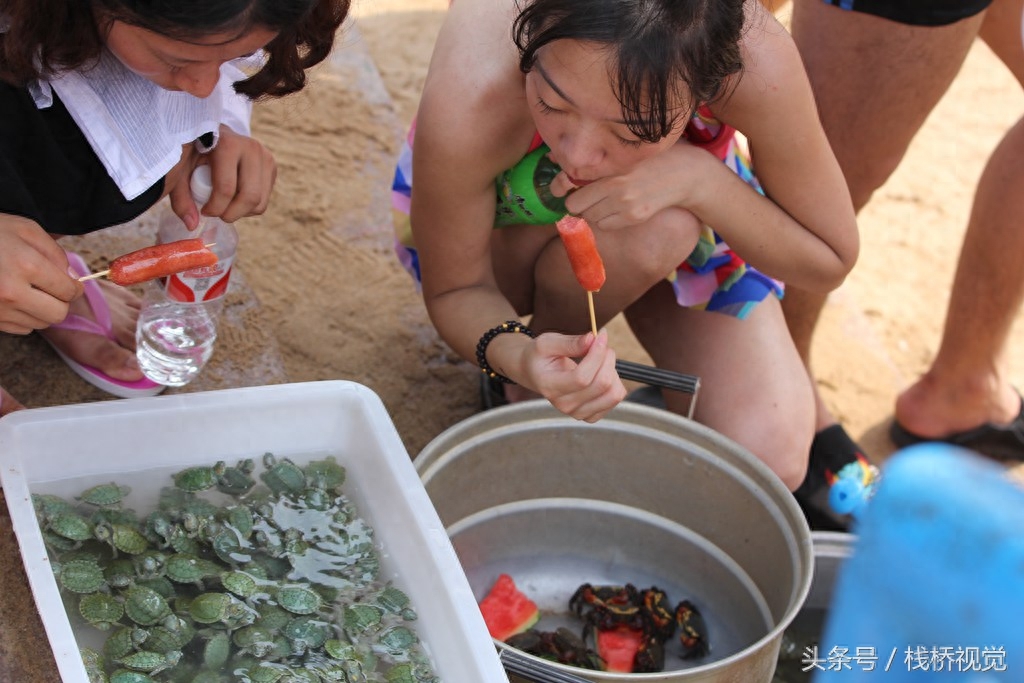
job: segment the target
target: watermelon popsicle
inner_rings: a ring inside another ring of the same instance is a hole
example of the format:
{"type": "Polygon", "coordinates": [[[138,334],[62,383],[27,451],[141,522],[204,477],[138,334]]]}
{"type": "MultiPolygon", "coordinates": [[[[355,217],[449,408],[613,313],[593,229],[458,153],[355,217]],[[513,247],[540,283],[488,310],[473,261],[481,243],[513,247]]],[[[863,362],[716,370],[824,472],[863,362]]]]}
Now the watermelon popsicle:
{"type": "Polygon", "coordinates": [[[592,330],[597,336],[597,330],[593,299],[593,293],[600,290],[606,279],[606,275],[603,261],[598,251],[593,231],[583,218],[567,215],[555,223],[565,247],[575,276],[582,287],[587,291],[592,330]]]}

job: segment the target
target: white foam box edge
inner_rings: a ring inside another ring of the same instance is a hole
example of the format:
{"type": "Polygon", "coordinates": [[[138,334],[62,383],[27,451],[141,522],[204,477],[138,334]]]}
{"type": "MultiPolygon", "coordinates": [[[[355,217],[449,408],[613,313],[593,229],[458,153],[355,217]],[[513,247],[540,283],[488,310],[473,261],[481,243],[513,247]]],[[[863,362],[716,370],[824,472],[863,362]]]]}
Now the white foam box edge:
{"type": "Polygon", "coordinates": [[[246,457],[259,458],[266,451],[301,462],[304,455],[334,453],[349,473],[343,489],[358,506],[360,515],[374,528],[382,558],[382,576],[406,590],[419,615],[415,626],[444,683],[507,683],[507,678],[449,538],[380,398],[370,389],[354,382],[338,380],[241,388],[16,411],[0,420],[0,476],[32,592],[64,683],[89,683],[41,536],[30,496],[34,483],[171,466],[185,467],[224,459],[230,463],[246,457]]]}

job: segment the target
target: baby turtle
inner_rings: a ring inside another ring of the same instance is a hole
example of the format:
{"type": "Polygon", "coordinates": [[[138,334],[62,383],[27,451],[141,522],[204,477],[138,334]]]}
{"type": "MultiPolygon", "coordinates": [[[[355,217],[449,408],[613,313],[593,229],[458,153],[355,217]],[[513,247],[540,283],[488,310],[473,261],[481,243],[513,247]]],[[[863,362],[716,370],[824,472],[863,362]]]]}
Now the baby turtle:
{"type": "Polygon", "coordinates": [[[202,581],[206,577],[216,576],[220,571],[219,565],[189,553],[175,553],[167,558],[165,565],[166,577],[177,583],[188,584],[193,584],[200,588],[204,587],[202,581]]]}
{"type": "Polygon", "coordinates": [[[74,593],[85,594],[94,593],[107,586],[103,570],[94,560],[84,559],[77,559],[64,562],[59,567],[59,582],[63,588],[74,593]]]}
{"type": "Polygon", "coordinates": [[[120,601],[105,593],[98,592],[83,595],[79,602],[79,611],[83,618],[95,627],[101,630],[108,630],[124,616],[126,610],[120,601]]]}
{"type": "Polygon", "coordinates": [[[134,565],[129,558],[118,558],[110,561],[103,571],[105,579],[109,586],[117,588],[123,588],[128,586],[134,581],[135,575],[134,565]]]}
{"type": "Polygon", "coordinates": [[[143,628],[122,626],[114,630],[106,640],[103,647],[103,652],[107,659],[116,661],[139,649],[147,640],[150,634],[143,628]]]}
{"type": "Polygon", "coordinates": [[[54,515],[50,518],[47,525],[49,530],[58,536],[79,543],[91,539],[93,535],[93,527],[83,516],[72,510],[68,510],[54,515]]]}
{"type": "Polygon", "coordinates": [[[406,655],[413,645],[419,642],[416,634],[406,627],[402,626],[395,626],[381,633],[378,639],[379,645],[386,651],[393,656],[406,655]]]}
{"type": "Polygon", "coordinates": [[[266,470],[259,475],[263,482],[277,495],[285,493],[300,494],[306,487],[306,479],[304,471],[288,458],[276,459],[272,453],[266,453],[263,458],[266,470]]]}
{"type": "Polygon", "coordinates": [[[147,539],[134,527],[126,525],[101,523],[96,525],[93,534],[97,540],[109,544],[114,550],[114,556],[119,551],[132,555],[137,555],[146,551],[149,547],[147,539]]]}
{"type": "Polygon", "coordinates": [[[137,624],[144,626],[151,626],[156,624],[172,613],[165,598],[153,589],[139,585],[133,585],[125,591],[124,610],[128,617],[137,624]]]}
{"type": "Polygon", "coordinates": [[[378,606],[359,603],[355,603],[346,607],[344,611],[344,626],[346,631],[352,633],[361,634],[380,624],[383,614],[383,610],[378,606]]]}
{"type": "Polygon", "coordinates": [[[309,650],[321,647],[332,634],[332,627],[328,622],[309,616],[300,616],[293,619],[286,625],[282,632],[285,637],[291,642],[293,654],[298,655],[303,655],[309,650]]]}
{"type": "Polygon", "coordinates": [[[158,683],[155,679],[145,673],[123,669],[118,669],[109,677],[109,683],[158,683]]]}
{"type": "Polygon", "coordinates": [[[73,511],[74,506],[62,497],[50,494],[32,494],[31,497],[36,514],[41,521],[45,522],[57,514],[64,512],[73,511]]]}
{"type": "Polygon", "coordinates": [[[304,615],[314,613],[322,607],[322,597],[312,589],[302,584],[290,584],[279,587],[275,596],[279,605],[293,614],[304,615]]]}
{"type": "Polygon", "coordinates": [[[338,464],[334,456],[328,456],[323,459],[310,461],[304,468],[308,486],[324,491],[336,493],[340,491],[346,477],[346,471],[344,467],[338,464]]]}
{"type": "Polygon", "coordinates": [[[237,570],[224,572],[220,576],[221,582],[224,588],[231,593],[243,599],[248,599],[255,595],[259,592],[259,584],[254,576],[244,571],[237,570]]]}
{"type": "Polygon", "coordinates": [[[225,471],[227,467],[225,461],[218,461],[212,466],[196,466],[187,468],[176,473],[172,477],[176,487],[181,490],[193,493],[213,488],[217,483],[219,478],[225,471]]]}
{"type": "Polygon", "coordinates": [[[173,651],[163,654],[141,650],[123,657],[117,662],[128,669],[153,675],[177,665],[183,654],[179,651],[173,651]]]}
{"type": "Polygon", "coordinates": [[[115,507],[120,505],[123,500],[131,491],[130,487],[122,485],[118,485],[115,481],[110,483],[97,485],[85,490],[78,496],[78,500],[93,506],[102,507],[115,507]]]}
{"type": "Polygon", "coordinates": [[[234,631],[231,637],[232,642],[238,647],[240,652],[250,654],[259,659],[263,659],[269,656],[275,649],[274,639],[275,635],[274,631],[255,625],[251,625],[234,631]]]}
{"type": "Polygon", "coordinates": [[[89,683],[108,683],[108,679],[103,667],[103,657],[96,651],[86,647],[82,647],[79,651],[86,671],[89,683]]]}
{"type": "Polygon", "coordinates": [[[258,615],[254,610],[229,594],[210,592],[197,595],[189,605],[188,612],[194,621],[204,624],[223,623],[229,628],[238,628],[253,623],[258,615]]]}
{"type": "Polygon", "coordinates": [[[410,606],[410,599],[404,592],[393,586],[389,585],[382,589],[375,599],[377,603],[389,612],[400,615],[405,621],[412,621],[417,619],[417,614],[410,606]]]}
{"type": "Polygon", "coordinates": [[[277,683],[290,671],[290,667],[285,665],[272,662],[261,661],[247,669],[245,673],[251,683],[277,683]]]}
{"type": "Polygon", "coordinates": [[[231,653],[231,640],[225,631],[216,631],[209,636],[202,648],[202,664],[203,668],[211,670],[217,670],[222,668],[227,661],[231,653]]]}
{"type": "Polygon", "coordinates": [[[176,650],[180,650],[190,643],[195,635],[195,630],[189,621],[172,614],[167,617],[158,625],[151,628],[146,643],[146,649],[155,652],[163,654],[176,650]]]}
{"type": "Polygon", "coordinates": [[[239,461],[234,467],[226,467],[217,480],[216,487],[218,491],[230,495],[241,497],[250,491],[256,484],[255,480],[250,476],[256,467],[252,458],[247,458],[239,461]]]}

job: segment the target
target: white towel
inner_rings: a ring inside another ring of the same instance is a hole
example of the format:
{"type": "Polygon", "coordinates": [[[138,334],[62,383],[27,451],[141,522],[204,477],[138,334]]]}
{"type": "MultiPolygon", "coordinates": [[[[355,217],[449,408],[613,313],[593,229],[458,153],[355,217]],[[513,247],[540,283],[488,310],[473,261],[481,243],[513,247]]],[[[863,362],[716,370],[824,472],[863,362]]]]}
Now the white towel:
{"type": "Polygon", "coordinates": [[[248,136],[252,104],[248,98],[235,93],[232,84],[246,77],[233,63],[222,64],[220,82],[209,97],[201,99],[185,93],[168,91],[129,70],[105,49],[98,65],[88,70],[66,72],[48,81],[40,81],[29,86],[38,108],[52,105],[52,86],[127,200],[134,199],[169,172],[180,159],[182,146],[193,142],[201,135],[212,132],[217,139],[222,122],[238,133],[248,136]]]}

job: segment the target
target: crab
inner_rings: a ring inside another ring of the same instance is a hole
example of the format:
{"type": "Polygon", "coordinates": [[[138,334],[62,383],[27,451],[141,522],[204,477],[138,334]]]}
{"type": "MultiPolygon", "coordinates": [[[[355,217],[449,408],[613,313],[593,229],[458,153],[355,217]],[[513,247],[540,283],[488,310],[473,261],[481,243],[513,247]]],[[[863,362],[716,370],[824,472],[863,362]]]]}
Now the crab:
{"type": "Polygon", "coordinates": [[[584,621],[584,639],[588,638],[594,629],[605,630],[621,626],[642,630],[647,627],[641,608],[640,593],[631,583],[620,586],[594,586],[586,582],[580,586],[570,599],[569,608],[584,621]]]}
{"type": "Polygon", "coordinates": [[[599,655],[587,646],[584,640],[568,628],[561,627],[554,631],[542,631],[531,629],[508,638],[505,642],[510,646],[542,658],[577,667],[594,670],[604,670],[605,664],[599,655]]]}
{"type": "Polygon", "coordinates": [[[675,619],[681,631],[679,640],[683,648],[681,656],[684,659],[695,659],[707,655],[710,649],[707,637],[707,626],[697,607],[691,601],[683,600],[677,606],[675,610],[675,619]]]}

